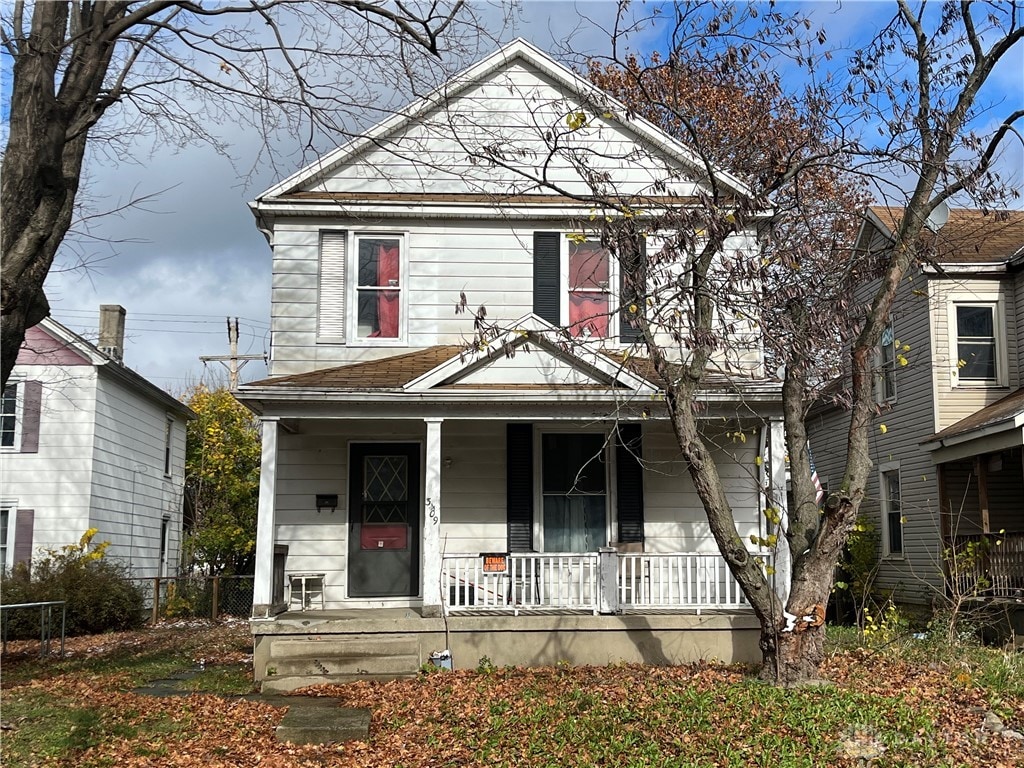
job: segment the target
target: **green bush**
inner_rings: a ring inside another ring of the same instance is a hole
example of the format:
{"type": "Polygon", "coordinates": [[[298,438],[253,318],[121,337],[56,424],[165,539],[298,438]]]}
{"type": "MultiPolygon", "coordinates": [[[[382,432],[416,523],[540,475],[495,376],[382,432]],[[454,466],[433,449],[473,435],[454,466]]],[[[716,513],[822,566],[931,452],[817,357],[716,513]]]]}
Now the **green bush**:
{"type": "MultiPolygon", "coordinates": [[[[91,544],[97,529],[91,529],[84,534],[79,543],[48,551],[33,559],[31,570],[21,563],[0,578],[4,604],[13,604],[62,600],[66,602],[66,633],[70,636],[138,628],[144,621],[142,591],[130,580],[126,568],[105,558],[108,542],[91,544]]],[[[39,612],[29,609],[4,612],[8,639],[17,639],[39,637],[39,612]]],[[[59,626],[53,626],[53,632],[59,632],[59,626]]],[[[55,615],[55,622],[59,622],[59,615],[55,615]]]]}

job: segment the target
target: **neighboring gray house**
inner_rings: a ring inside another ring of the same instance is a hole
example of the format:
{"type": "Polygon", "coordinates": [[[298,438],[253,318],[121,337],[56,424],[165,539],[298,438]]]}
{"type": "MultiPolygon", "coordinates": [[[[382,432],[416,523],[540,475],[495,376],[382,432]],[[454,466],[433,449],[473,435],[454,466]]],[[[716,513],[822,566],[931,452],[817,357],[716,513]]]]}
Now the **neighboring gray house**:
{"type": "MultiPolygon", "coordinates": [[[[241,386],[236,395],[262,419],[263,451],[253,623],[256,677],[267,687],[287,688],[327,676],[414,673],[429,651],[451,647],[457,666],[474,666],[484,654],[499,664],[758,658],[758,625],[719,554],[659,399],[658,387],[632,359],[635,334],[621,315],[618,266],[598,242],[582,233],[595,214],[594,184],[611,181],[622,194],[643,196],[650,205],[683,204],[705,185],[705,168],[681,145],[527,43],[517,40],[459,75],[436,93],[262,194],[251,207],[273,250],[271,378],[241,386]],[[487,345],[473,344],[473,311],[480,303],[507,332],[487,345]],[[540,168],[566,192],[561,194],[531,180],[540,168]],[[462,293],[471,305],[468,315],[454,311],[462,293]],[[568,327],[576,340],[570,346],[556,327],[568,327]],[[544,153],[555,143],[570,154],[544,153]]],[[[766,534],[766,493],[784,485],[780,385],[764,377],[762,344],[752,313],[741,319],[723,314],[733,336],[729,359],[715,362],[732,371],[704,393],[702,415],[744,537],[766,534]]],[[[732,254],[756,254],[755,233],[745,232],[728,243],[732,254]]],[[[718,182],[742,193],[742,183],[722,172],[718,182]]],[[[658,248],[657,236],[649,234],[637,247],[658,248]]],[[[780,558],[779,581],[789,574],[780,558]]]]}
{"type": "MultiPolygon", "coordinates": [[[[943,551],[995,533],[983,568],[991,584],[990,595],[1015,598],[1024,594],[1024,373],[1024,212],[988,212],[954,208],[943,228],[924,236],[930,259],[914,268],[900,286],[891,315],[891,323],[876,354],[876,395],[879,411],[870,442],[874,468],[861,513],[876,524],[880,537],[878,585],[907,602],[928,604],[945,589],[943,551]]],[[[808,422],[812,452],[820,476],[826,485],[841,481],[849,413],[836,407],[815,410],[808,422]]],[[[902,209],[870,208],[857,247],[876,252],[886,250],[902,209]]],[[[876,281],[860,287],[856,298],[867,301],[878,285],[876,281]]]]}
{"type": "Polygon", "coordinates": [[[119,559],[139,578],[171,575],[176,568],[181,536],[186,420],[194,415],[185,405],[122,364],[125,309],[112,304],[101,307],[99,348],[49,317],[28,331],[0,405],[0,564],[9,569],[18,562],[28,562],[40,551],[77,543],[88,529],[98,529],[93,542],[110,541],[106,556],[119,559]]]}

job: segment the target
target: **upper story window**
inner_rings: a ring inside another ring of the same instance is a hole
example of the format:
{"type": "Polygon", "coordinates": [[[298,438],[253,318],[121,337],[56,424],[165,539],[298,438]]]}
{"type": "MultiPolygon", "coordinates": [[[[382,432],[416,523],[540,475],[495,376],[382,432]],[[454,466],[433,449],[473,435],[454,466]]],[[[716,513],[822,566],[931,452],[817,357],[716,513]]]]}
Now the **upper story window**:
{"type": "Polygon", "coordinates": [[[568,311],[567,326],[572,336],[584,338],[609,338],[610,312],[610,285],[611,261],[609,251],[598,242],[590,241],[579,242],[568,240],[567,254],[568,272],[568,311]]]}
{"type": "Polygon", "coordinates": [[[165,476],[170,477],[172,473],[172,454],[173,432],[173,421],[169,416],[165,421],[164,448],[164,462],[163,471],[165,476]]]}
{"type": "Polygon", "coordinates": [[[897,356],[896,341],[893,326],[891,322],[883,331],[879,346],[878,361],[877,400],[881,402],[888,402],[896,399],[896,376],[897,356]]]}
{"type": "Polygon", "coordinates": [[[404,336],[403,319],[403,295],[404,286],[403,263],[403,238],[394,235],[356,234],[355,239],[356,262],[355,301],[355,338],[359,340],[399,340],[404,336]]]}
{"type": "Polygon", "coordinates": [[[21,405],[20,391],[22,387],[17,383],[10,383],[4,388],[0,402],[0,448],[12,450],[16,450],[20,448],[22,420],[19,416],[21,405]]]}
{"type": "Polygon", "coordinates": [[[957,379],[963,384],[999,384],[1001,375],[999,360],[1001,350],[999,346],[997,304],[992,303],[976,304],[956,303],[955,308],[957,371],[957,379]]]}

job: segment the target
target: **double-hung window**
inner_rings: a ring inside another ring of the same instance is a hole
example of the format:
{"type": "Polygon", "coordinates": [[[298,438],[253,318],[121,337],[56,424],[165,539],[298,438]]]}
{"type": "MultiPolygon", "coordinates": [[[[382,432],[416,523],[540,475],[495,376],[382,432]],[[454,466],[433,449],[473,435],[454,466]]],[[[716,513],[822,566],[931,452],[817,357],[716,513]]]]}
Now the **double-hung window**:
{"type": "Polygon", "coordinates": [[[884,527],[884,553],[888,556],[901,556],[903,552],[903,516],[901,499],[900,472],[898,466],[889,467],[883,466],[883,470],[880,475],[881,483],[881,502],[884,527]]]}
{"type": "Polygon", "coordinates": [[[542,536],[544,552],[594,552],[608,543],[608,472],[605,457],[606,435],[599,433],[555,433],[542,433],[540,441],[541,455],[542,536]]]}
{"type": "Polygon", "coordinates": [[[10,383],[4,388],[0,402],[0,449],[6,449],[14,451],[19,450],[21,438],[21,420],[18,415],[21,408],[20,383],[10,383]]]}
{"type": "Polygon", "coordinates": [[[356,280],[355,285],[355,339],[370,341],[396,341],[404,337],[403,318],[404,311],[403,238],[396,235],[357,233],[354,238],[356,280]]]}
{"type": "Polygon", "coordinates": [[[999,384],[1001,375],[999,360],[997,310],[998,305],[991,303],[955,303],[957,378],[960,383],[971,385],[999,384]]]}
{"type": "Polygon", "coordinates": [[[566,325],[572,336],[579,338],[607,338],[612,334],[610,293],[612,266],[612,260],[608,249],[596,241],[579,241],[567,238],[568,293],[566,325]]]}
{"type": "Polygon", "coordinates": [[[891,322],[884,330],[880,341],[878,363],[878,387],[877,398],[879,402],[888,402],[896,399],[896,369],[897,361],[896,340],[891,322]]]}
{"type": "Polygon", "coordinates": [[[8,538],[8,529],[11,519],[11,510],[7,507],[0,507],[0,569],[5,569],[9,567],[8,556],[9,545],[8,538]]]}

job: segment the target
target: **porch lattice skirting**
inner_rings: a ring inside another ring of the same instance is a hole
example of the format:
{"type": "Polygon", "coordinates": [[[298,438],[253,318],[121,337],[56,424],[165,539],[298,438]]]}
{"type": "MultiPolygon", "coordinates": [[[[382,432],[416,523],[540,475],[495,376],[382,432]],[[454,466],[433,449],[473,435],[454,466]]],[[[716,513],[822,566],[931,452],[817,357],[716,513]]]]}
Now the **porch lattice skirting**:
{"type": "MultiPolygon", "coordinates": [[[[596,553],[570,554],[516,554],[509,556],[507,571],[503,573],[484,573],[482,557],[469,554],[446,555],[442,560],[441,579],[443,607],[447,614],[504,613],[575,613],[607,614],[652,611],[749,610],[749,605],[721,556],[707,553],[627,554],[610,549],[596,553]]],[[[752,553],[768,566],[771,559],[768,554],[752,553]]]]}

